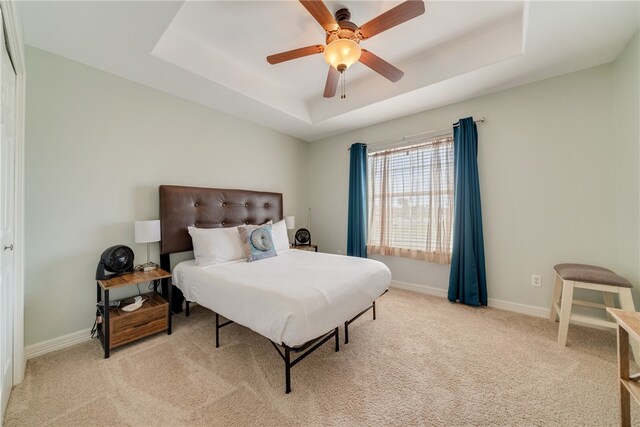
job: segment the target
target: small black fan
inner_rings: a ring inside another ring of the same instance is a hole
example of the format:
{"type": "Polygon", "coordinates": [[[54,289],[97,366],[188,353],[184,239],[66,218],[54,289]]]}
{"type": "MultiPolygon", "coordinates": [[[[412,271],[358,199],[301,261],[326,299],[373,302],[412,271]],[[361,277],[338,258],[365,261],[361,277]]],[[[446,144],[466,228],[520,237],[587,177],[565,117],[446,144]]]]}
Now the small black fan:
{"type": "Polygon", "coordinates": [[[295,235],[295,239],[294,246],[303,245],[310,245],[311,243],[311,238],[309,230],[305,229],[306,228],[301,228],[296,231],[295,235]]]}
{"type": "Polygon", "coordinates": [[[120,245],[115,245],[105,250],[102,254],[96,270],[96,280],[104,280],[124,274],[133,272],[134,260],[134,252],[128,246],[120,245]],[[107,274],[108,272],[112,274],[107,274]]]}

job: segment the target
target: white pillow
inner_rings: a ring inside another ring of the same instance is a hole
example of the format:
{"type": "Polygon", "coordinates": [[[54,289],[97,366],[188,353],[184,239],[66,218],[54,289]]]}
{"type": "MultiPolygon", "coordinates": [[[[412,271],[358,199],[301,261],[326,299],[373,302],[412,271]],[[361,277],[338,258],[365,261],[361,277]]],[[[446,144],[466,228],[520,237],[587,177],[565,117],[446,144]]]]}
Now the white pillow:
{"type": "Polygon", "coordinates": [[[188,227],[188,231],[192,239],[196,264],[200,266],[215,264],[239,260],[244,258],[240,237],[236,227],[224,228],[202,228],[188,227]]]}
{"type": "Polygon", "coordinates": [[[272,225],[272,238],[275,249],[277,253],[289,249],[289,239],[286,226],[285,220],[284,219],[272,225]]]}

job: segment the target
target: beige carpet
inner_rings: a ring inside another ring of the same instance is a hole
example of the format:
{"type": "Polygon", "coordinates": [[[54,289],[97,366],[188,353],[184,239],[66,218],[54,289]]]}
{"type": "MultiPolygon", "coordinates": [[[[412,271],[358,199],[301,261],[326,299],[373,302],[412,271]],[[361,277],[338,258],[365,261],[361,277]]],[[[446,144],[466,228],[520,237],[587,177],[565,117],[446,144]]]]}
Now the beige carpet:
{"type": "MultiPolygon", "coordinates": [[[[293,425],[505,425],[524,426],[617,425],[618,416],[616,377],[615,335],[610,332],[570,326],[568,348],[556,346],[557,323],[494,309],[476,309],[450,303],[443,299],[394,289],[379,300],[378,321],[365,314],[350,327],[351,341],[336,354],[330,342],[292,369],[292,393],[285,396],[283,363],[267,339],[235,324],[221,330],[222,348],[214,349],[213,317],[209,311],[196,306],[191,317],[175,316],[174,335],[158,335],[113,351],[111,359],[102,360],[100,343],[93,341],[29,360],[25,381],[13,390],[4,421],[6,426],[57,425],[162,425],[263,425],[270,426],[293,425]]],[[[640,423],[638,408],[632,403],[634,423],[640,423]]]]}

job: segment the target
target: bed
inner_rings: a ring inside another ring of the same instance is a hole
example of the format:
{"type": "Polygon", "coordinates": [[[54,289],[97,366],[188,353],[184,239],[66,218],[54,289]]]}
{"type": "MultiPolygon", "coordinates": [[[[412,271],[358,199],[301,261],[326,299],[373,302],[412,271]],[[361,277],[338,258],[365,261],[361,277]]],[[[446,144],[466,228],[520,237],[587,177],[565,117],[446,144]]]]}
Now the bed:
{"type": "MultiPolygon", "coordinates": [[[[339,351],[339,325],[345,326],[345,343],[348,343],[348,328],[350,323],[372,308],[375,320],[375,300],[388,290],[391,278],[388,268],[374,260],[287,249],[279,251],[277,256],[249,263],[243,260],[211,265],[198,265],[193,261],[183,261],[173,268],[173,299],[171,304],[173,313],[181,311],[184,297],[188,316],[190,300],[215,312],[216,348],[220,345],[220,328],[236,322],[268,338],[285,363],[285,393],[291,392],[291,368],[330,339],[335,339],[335,351],[339,351]],[[227,321],[219,323],[222,315],[227,321]],[[293,360],[292,353],[300,354],[293,360]]],[[[193,246],[187,228],[191,226],[203,228],[235,227],[240,225],[276,222],[283,218],[282,194],[250,191],[174,186],[160,186],[161,252],[161,266],[168,270],[171,264],[171,254],[193,250],[193,246]]]]}

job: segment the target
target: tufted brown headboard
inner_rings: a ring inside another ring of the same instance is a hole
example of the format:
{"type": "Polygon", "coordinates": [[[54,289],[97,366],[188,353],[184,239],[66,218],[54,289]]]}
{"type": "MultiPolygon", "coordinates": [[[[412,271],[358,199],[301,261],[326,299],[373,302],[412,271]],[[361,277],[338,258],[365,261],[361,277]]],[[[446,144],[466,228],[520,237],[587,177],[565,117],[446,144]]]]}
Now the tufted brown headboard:
{"type": "Polygon", "coordinates": [[[281,193],[258,192],[254,191],[162,185],[159,189],[161,232],[160,253],[164,255],[193,250],[192,242],[187,230],[188,225],[203,228],[211,228],[230,227],[245,224],[262,224],[269,220],[278,221],[283,218],[283,201],[281,193]]]}

